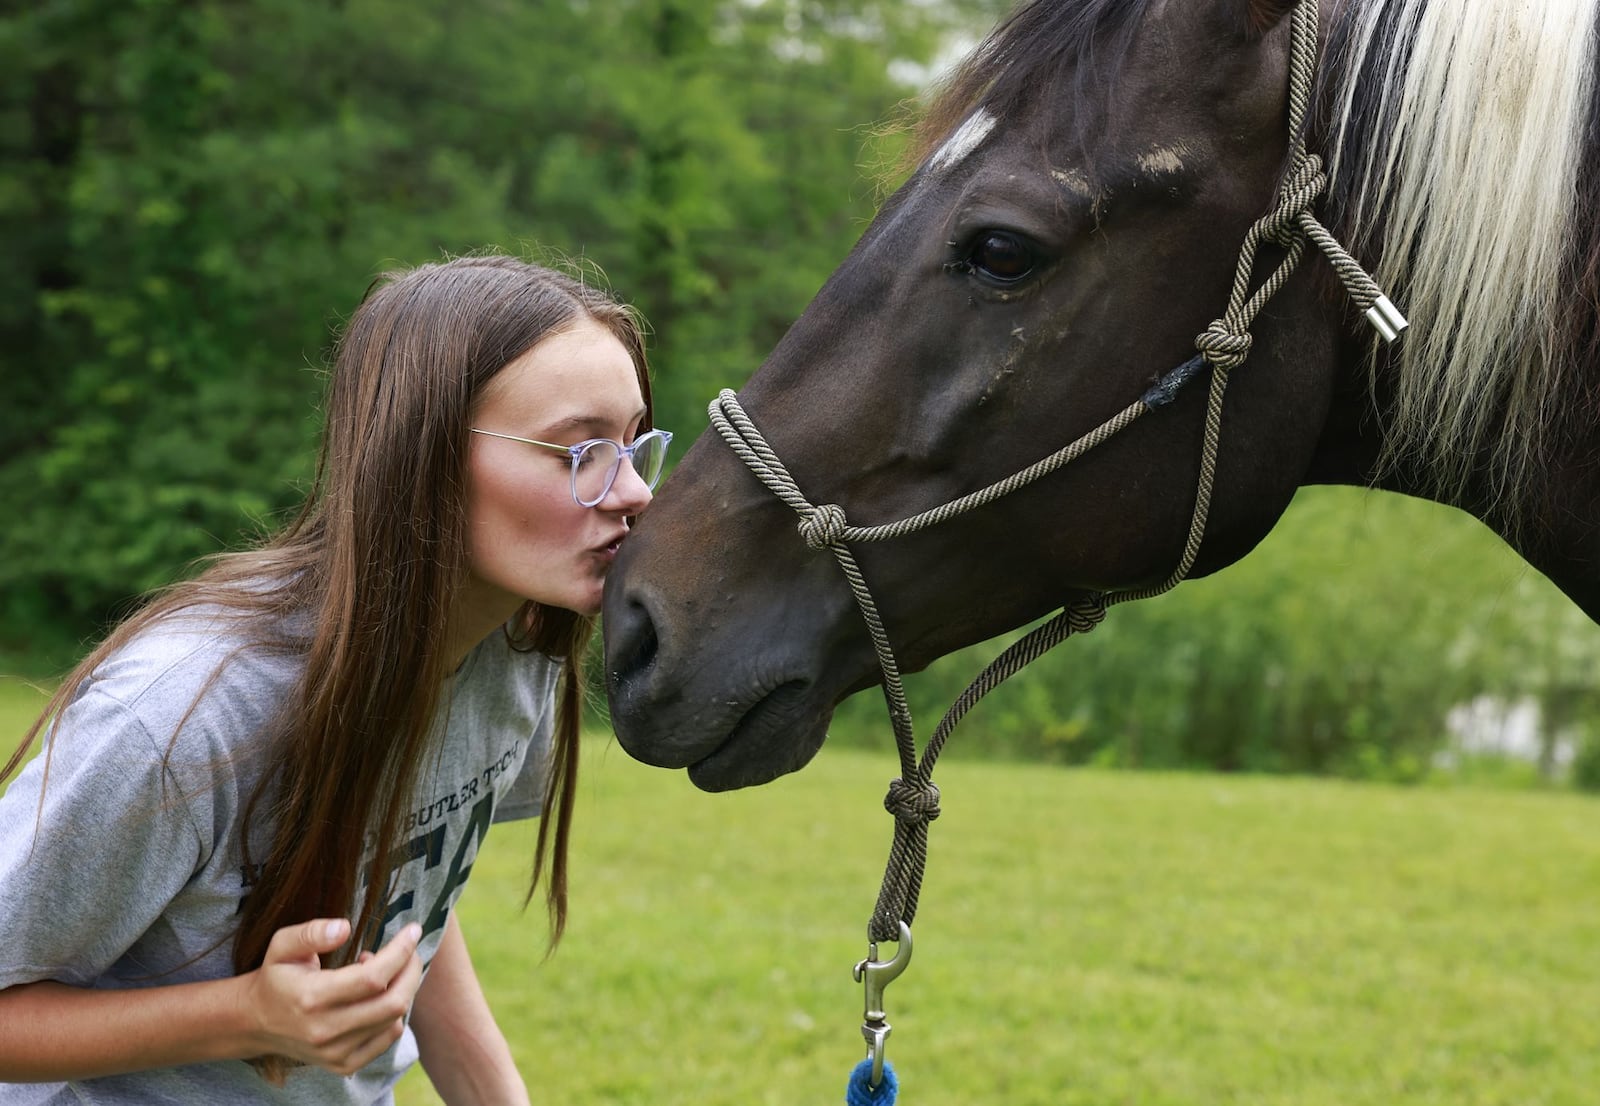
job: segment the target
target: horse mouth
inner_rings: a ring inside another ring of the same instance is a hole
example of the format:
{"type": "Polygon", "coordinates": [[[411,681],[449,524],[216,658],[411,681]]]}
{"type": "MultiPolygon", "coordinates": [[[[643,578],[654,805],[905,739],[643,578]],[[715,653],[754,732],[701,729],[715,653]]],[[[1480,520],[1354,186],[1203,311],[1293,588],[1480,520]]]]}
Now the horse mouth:
{"type": "Polygon", "coordinates": [[[703,791],[718,792],[762,784],[806,766],[823,744],[832,708],[817,710],[810,701],[808,682],[795,680],[780,685],[756,701],[737,722],[724,740],[711,752],[688,767],[690,781],[703,791]]]}

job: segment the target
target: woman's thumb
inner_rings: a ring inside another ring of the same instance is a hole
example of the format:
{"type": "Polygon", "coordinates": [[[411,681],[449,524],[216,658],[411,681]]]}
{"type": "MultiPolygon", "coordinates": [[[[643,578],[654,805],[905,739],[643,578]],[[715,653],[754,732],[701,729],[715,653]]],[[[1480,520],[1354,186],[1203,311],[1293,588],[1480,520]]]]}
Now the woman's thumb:
{"type": "Polygon", "coordinates": [[[266,958],[270,960],[296,960],[331,952],[345,943],[351,933],[348,919],[317,919],[278,930],[271,941],[266,958]]]}

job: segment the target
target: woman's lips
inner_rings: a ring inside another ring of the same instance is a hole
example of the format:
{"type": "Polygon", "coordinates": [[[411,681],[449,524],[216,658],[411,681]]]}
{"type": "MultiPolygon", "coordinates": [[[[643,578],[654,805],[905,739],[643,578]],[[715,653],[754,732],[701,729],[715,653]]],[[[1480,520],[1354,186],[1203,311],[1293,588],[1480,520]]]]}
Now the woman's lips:
{"type": "Polygon", "coordinates": [[[590,552],[602,558],[609,563],[616,556],[622,542],[628,531],[623,531],[613,536],[610,540],[592,548],[590,552]]]}

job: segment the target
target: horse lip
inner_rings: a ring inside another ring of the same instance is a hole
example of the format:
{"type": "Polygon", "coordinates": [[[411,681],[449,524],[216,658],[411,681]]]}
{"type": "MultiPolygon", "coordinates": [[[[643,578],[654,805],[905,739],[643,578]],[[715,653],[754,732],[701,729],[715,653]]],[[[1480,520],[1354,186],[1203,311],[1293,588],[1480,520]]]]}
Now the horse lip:
{"type": "Polygon", "coordinates": [[[705,791],[724,791],[760,784],[801,768],[813,757],[826,735],[826,726],[833,713],[830,709],[811,719],[806,718],[810,688],[807,681],[793,680],[782,683],[754,702],[715,749],[688,766],[690,781],[705,791]]]}

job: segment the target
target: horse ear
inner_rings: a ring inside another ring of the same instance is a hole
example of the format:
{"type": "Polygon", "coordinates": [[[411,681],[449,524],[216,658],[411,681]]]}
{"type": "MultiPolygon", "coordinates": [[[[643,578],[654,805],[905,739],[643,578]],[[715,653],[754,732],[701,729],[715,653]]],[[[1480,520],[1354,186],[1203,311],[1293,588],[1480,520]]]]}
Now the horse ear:
{"type": "Polygon", "coordinates": [[[1240,16],[1247,35],[1254,40],[1264,36],[1295,8],[1297,0],[1234,0],[1233,5],[1240,16]]]}

